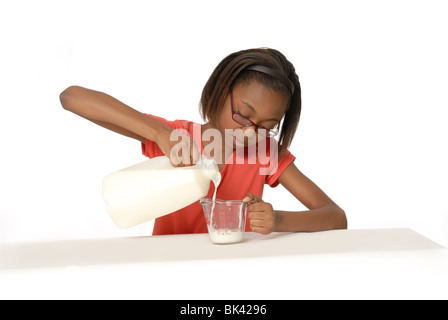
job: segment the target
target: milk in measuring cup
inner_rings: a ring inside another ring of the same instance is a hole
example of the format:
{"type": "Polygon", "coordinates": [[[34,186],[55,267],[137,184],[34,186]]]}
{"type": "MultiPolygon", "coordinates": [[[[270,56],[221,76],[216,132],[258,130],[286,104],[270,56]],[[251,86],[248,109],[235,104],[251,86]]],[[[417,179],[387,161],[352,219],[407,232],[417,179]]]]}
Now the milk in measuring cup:
{"type": "Polygon", "coordinates": [[[240,242],[243,240],[243,236],[244,232],[238,231],[229,231],[225,233],[219,230],[216,230],[209,232],[210,238],[213,243],[220,244],[233,243],[240,242]]]}
{"type": "Polygon", "coordinates": [[[206,218],[209,236],[212,243],[217,244],[236,243],[242,241],[244,236],[246,214],[247,210],[247,204],[239,200],[218,200],[215,195],[211,198],[203,198],[200,202],[203,207],[204,213],[206,218]]]}
{"type": "MultiPolygon", "coordinates": [[[[209,232],[209,235],[212,242],[217,244],[221,244],[241,242],[243,238],[244,232],[238,231],[237,230],[233,231],[228,230],[226,231],[214,230],[209,232]]],[[[213,214],[215,207],[216,196],[218,187],[221,181],[221,175],[217,175],[212,181],[213,181],[215,188],[214,193],[212,199],[213,203],[210,215],[210,221],[213,221],[213,214]]]]}

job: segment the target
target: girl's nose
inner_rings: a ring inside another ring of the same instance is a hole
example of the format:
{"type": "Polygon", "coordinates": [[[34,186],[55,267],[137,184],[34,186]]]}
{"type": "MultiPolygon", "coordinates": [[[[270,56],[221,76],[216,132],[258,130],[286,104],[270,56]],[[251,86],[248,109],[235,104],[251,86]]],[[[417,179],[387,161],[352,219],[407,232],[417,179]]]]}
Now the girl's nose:
{"type": "Polygon", "coordinates": [[[245,140],[245,144],[246,146],[251,145],[253,145],[257,143],[258,138],[255,125],[250,127],[246,127],[244,131],[245,140]]]}
{"type": "Polygon", "coordinates": [[[250,126],[248,127],[244,127],[243,131],[245,135],[249,137],[250,136],[255,136],[256,134],[256,127],[254,126],[250,126]]]}

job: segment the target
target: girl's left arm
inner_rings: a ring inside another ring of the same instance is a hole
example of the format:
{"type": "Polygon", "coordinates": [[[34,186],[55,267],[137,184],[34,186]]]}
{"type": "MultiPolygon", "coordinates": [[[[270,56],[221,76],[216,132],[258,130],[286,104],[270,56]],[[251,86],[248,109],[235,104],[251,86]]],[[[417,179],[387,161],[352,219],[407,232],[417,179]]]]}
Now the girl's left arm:
{"type": "Polygon", "coordinates": [[[281,232],[308,231],[320,231],[336,229],[347,229],[347,219],[344,211],[332,200],[313,182],[308,178],[296,167],[292,162],[284,171],[279,178],[279,182],[296,198],[310,210],[304,211],[274,211],[275,221],[275,225],[273,231],[281,232]]]}
{"type": "Polygon", "coordinates": [[[263,201],[260,196],[249,193],[242,201],[249,202],[248,215],[252,231],[264,234],[268,234],[271,232],[308,232],[347,228],[347,219],[344,211],[335,203],[314,183],[309,179],[292,163],[284,171],[279,178],[279,182],[294,196],[310,210],[304,211],[278,211],[274,210],[271,204],[263,201]]]}

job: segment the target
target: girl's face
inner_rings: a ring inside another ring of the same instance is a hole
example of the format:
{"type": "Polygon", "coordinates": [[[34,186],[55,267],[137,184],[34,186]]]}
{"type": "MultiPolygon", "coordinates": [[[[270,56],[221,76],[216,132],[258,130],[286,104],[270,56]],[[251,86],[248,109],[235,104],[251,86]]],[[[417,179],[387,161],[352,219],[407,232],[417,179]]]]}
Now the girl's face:
{"type": "MultiPolygon", "coordinates": [[[[282,93],[266,87],[258,82],[254,80],[248,83],[235,86],[232,91],[233,101],[233,110],[252,121],[254,123],[268,129],[274,128],[280,121],[283,117],[289,105],[289,96],[282,93]]],[[[256,127],[254,125],[246,127],[233,120],[232,115],[231,98],[229,93],[226,99],[222,113],[216,125],[218,130],[224,135],[226,129],[241,129],[244,133],[244,140],[236,138],[231,141],[234,150],[237,144],[247,146],[251,141],[255,142],[258,137],[255,131],[256,127]],[[248,138],[254,136],[252,140],[248,138]]],[[[226,145],[230,142],[226,140],[226,145]]]]}

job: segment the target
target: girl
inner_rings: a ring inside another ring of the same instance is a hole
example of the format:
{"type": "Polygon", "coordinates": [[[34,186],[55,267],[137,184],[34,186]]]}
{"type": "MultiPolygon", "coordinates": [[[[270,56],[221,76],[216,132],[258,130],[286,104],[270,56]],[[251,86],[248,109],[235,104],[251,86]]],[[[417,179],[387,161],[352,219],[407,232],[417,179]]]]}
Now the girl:
{"type": "MultiPolygon", "coordinates": [[[[61,93],[60,100],[63,108],[106,128],[140,141],[143,154],[149,157],[168,155],[173,165],[180,166],[194,164],[198,157],[212,142],[220,145],[212,153],[222,174],[216,197],[223,200],[240,199],[250,203],[246,223],[246,230],[266,234],[275,231],[316,231],[348,228],[344,211],[294,165],[295,158],[288,150],[299,121],[301,109],[301,90],[298,77],[292,64],[277,50],[264,48],[239,51],[228,56],[219,63],[203,89],[200,106],[201,115],[206,123],[202,125],[183,120],[168,121],[160,117],[141,113],[106,94],[77,86],[70,87],[61,93]],[[276,188],[279,183],[310,210],[304,211],[278,211],[262,199],[264,183],[276,188]],[[265,142],[270,146],[277,143],[280,147],[268,152],[270,171],[260,174],[267,165],[260,157],[249,163],[247,155],[237,152],[238,146],[247,150],[255,143],[250,143],[251,132],[256,134],[255,145],[265,142]],[[180,131],[189,136],[189,150],[175,148],[178,143],[171,133],[180,131]],[[207,130],[220,133],[223,139],[205,139],[207,130]],[[244,132],[243,136],[227,139],[229,130],[244,132]],[[201,131],[199,138],[192,133],[201,131]],[[278,142],[272,138],[278,134],[278,142]]],[[[178,211],[156,219],[152,235],[207,232],[201,205],[197,202],[178,211]]],[[[207,197],[213,194],[214,188],[212,183],[207,197]]]]}

